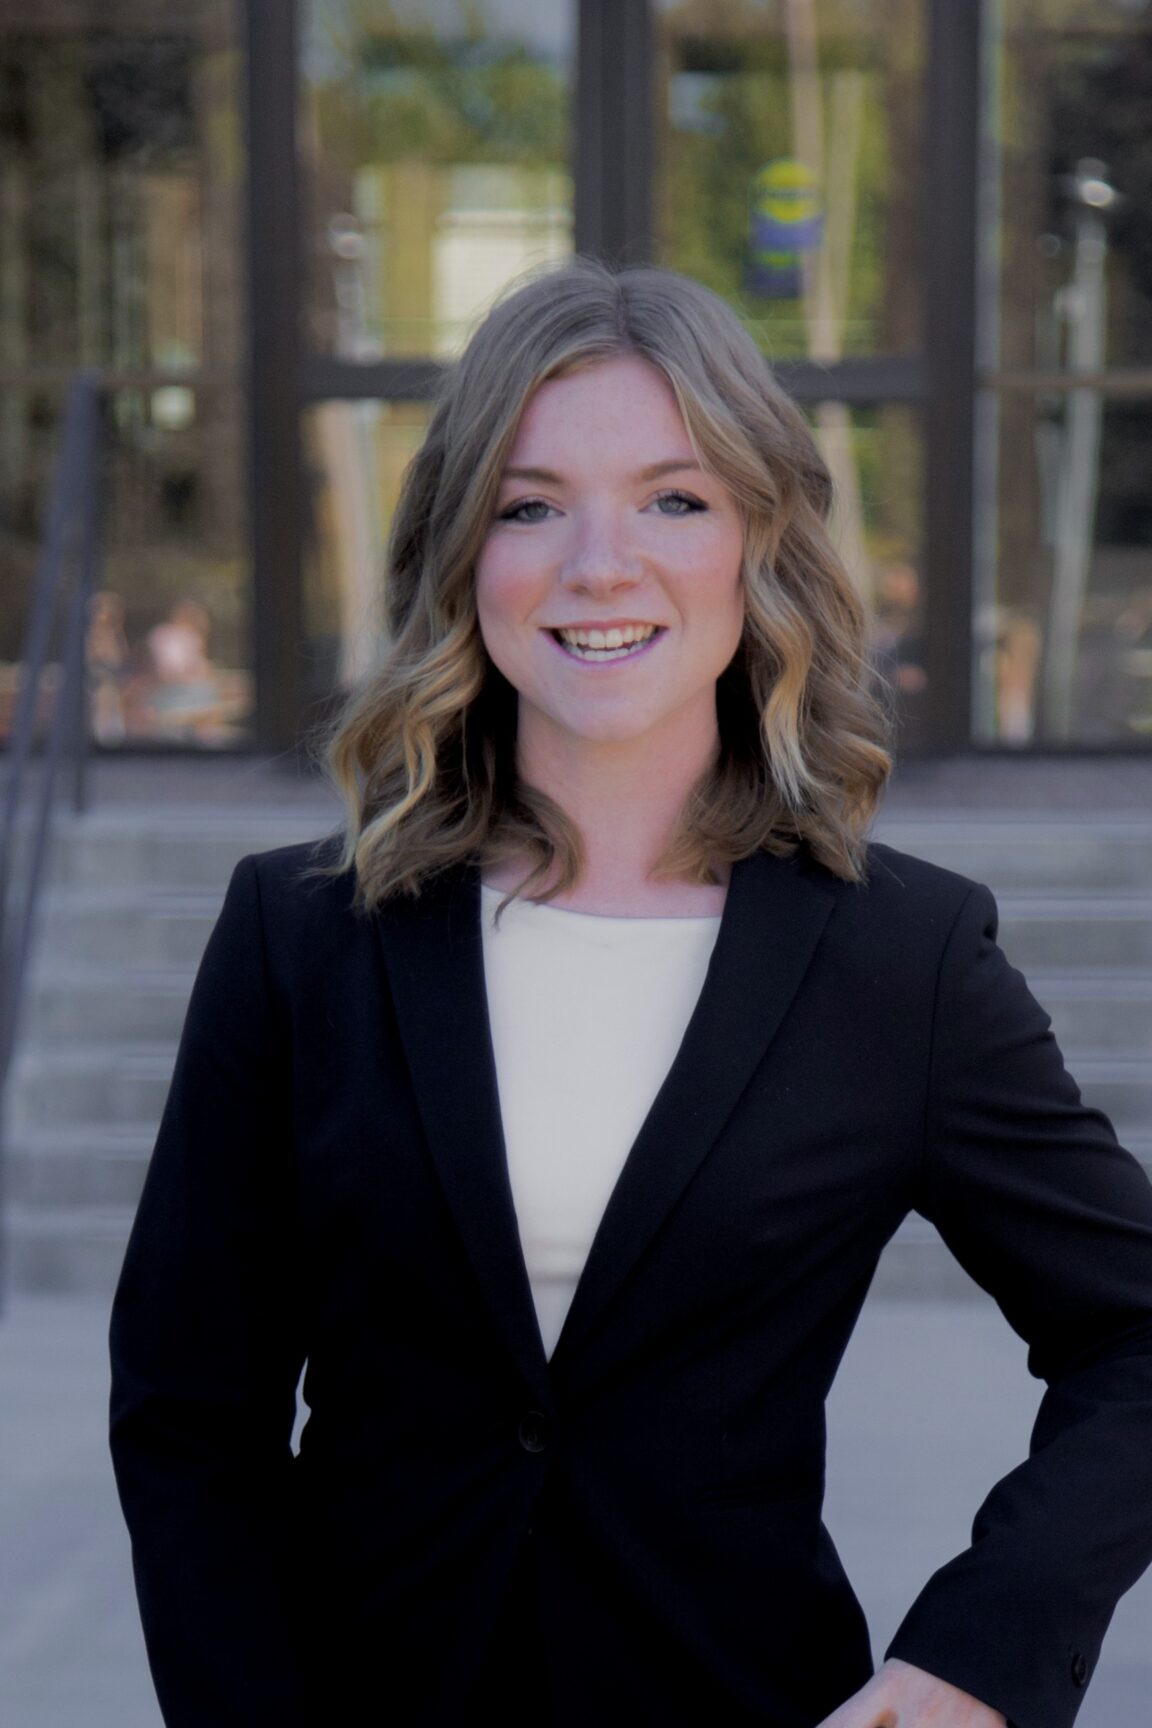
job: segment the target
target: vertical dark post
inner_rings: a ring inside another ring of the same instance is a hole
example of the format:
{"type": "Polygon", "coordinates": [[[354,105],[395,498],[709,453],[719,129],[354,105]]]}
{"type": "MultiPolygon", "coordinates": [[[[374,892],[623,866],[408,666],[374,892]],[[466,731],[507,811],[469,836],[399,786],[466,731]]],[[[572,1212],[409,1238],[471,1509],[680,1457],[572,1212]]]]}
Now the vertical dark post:
{"type": "Polygon", "coordinates": [[[605,93],[601,79],[605,17],[604,0],[579,0],[577,11],[577,55],[572,117],[574,191],[574,249],[579,253],[598,253],[603,232],[605,93]]]}
{"type": "Polygon", "coordinates": [[[926,584],[926,669],[929,681],[928,742],[935,751],[963,750],[969,746],[971,725],[974,454],[977,370],[976,363],[977,233],[981,82],[980,77],[983,0],[957,6],[954,0],[929,0],[929,57],[925,101],[927,145],[923,219],[927,381],[924,426],[926,449],[925,574],[926,584]]]}
{"type": "Polygon", "coordinates": [[[296,127],[297,67],[297,0],[246,0],[248,179],[248,304],[250,543],[253,572],[252,658],[256,689],[255,744],[263,750],[278,751],[294,744],[300,723],[302,622],[302,466],[300,446],[301,244],[296,127]]]}
{"type": "Polygon", "coordinates": [[[575,139],[575,243],[577,252],[591,252],[616,265],[645,263],[652,256],[653,136],[653,32],[649,0],[578,0],[578,49],[574,123],[575,139]]]}

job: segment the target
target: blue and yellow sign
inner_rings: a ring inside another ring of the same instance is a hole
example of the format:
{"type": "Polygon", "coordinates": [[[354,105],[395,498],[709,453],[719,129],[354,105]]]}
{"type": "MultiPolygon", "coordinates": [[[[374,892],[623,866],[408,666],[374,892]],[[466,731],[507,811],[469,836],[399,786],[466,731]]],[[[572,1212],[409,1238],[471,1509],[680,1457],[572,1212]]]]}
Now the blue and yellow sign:
{"type": "Polygon", "coordinates": [[[752,179],[749,208],[750,246],[747,286],[753,292],[764,297],[794,298],[802,294],[802,254],[817,250],[823,242],[824,216],[817,177],[806,165],[796,159],[781,158],[764,165],[752,179]]]}

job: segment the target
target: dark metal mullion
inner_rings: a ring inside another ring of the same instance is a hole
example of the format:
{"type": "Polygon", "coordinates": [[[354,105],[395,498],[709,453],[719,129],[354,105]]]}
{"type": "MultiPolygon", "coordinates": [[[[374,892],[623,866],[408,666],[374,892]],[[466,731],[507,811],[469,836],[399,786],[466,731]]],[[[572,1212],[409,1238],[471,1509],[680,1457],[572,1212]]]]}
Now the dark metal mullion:
{"type": "Polygon", "coordinates": [[[609,7],[616,38],[609,41],[609,84],[617,145],[606,152],[610,191],[605,210],[611,220],[608,233],[609,251],[623,263],[646,263],[653,255],[654,73],[653,22],[649,0],[625,0],[609,7]]]}
{"type": "Polygon", "coordinates": [[[575,249],[617,265],[647,262],[653,252],[653,26],[649,0],[577,0],[577,70],[574,109],[575,249]]]}
{"type": "Polygon", "coordinates": [[[448,369],[448,362],[428,358],[410,357],[360,361],[315,353],[304,356],[301,368],[301,399],[304,404],[339,400],[406,401],[427,401],[434,397],[448,369]]]}
{"type": "Polygon", "coordinates": [[[301,377],[301,213],[298,185],[296,122],[298,78],[297,0],[245,0],[247,80],[248,206],[249,539],[253,573],[252,654],[256,693],[255,741],[259,748],[275,752],[290,747],[298,735],[301,717],[302,567],[303,504],[299,414],[301,377]]]}
{"type": "Polygon", "coordinates": [[[795,360],[775,362],[772,369],[777,378],[796,401],[806,404],[834,402],[857,408],[869,408],[893,404],[921,406],[924,398],[925,372],[923,361],[916,355],[881,355],[853,358],[831,363],[795,360]]]}
{"type": "Polygon", "coordinates": [[[977,378],[976,295],[981,42],[982,4],[956,5],[954,0],[928,0],[929,47],[925,102],[927,128],[923,220],[927,387],[924,416],[926,459],[924,566],[926,578],[926,667],[929,695],[927,723],[929,745],[940,751],[966,749],[971,737],[973,650],[974,451],[977,378]]]}
{"type": "MultiPolygon", "coordinates": [[[[875,406],[890,402],[920,404],[924,395],[924,366],[919,356],[859,356],[832,363],[805,361],[780,361],[773,370],[794,399],[806,403],[834,401],[856,406],[875,406]]],[[[411,358],[361,362],[319,355],[305,357],[302,368],[302,396],[304,401],[361,400],[425,401],[434,396],[446,369],[444,362],[411,358]]]]}

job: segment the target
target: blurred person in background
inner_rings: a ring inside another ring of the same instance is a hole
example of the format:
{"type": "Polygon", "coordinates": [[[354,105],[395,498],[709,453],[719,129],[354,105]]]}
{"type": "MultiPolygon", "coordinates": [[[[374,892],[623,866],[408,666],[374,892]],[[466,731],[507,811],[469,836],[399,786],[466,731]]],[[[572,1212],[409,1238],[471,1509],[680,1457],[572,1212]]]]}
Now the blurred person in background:
{"type": "Polygon", "coordinates": [[[131,672],[131,662],[125,627],[125,602],[120,594],[111,590],[101,590],[93,595],[89,604],[86,649],[92,736],[100,743],[115,744],[122,742],[126,734],[124,691],[131,672]]]}
{"type": "Polygon", "coordinates": [[[212,620],[205,605],[187,597],[174,603],[167,617],[148,632],[146,642],[152,682],[149,698],[152,730],[166,735],[193,738],[200,742],[214,742],[219,730],[220,685],[208,649],[212,620]]]}
{"type": "Polygon", "coordinates": [[[1116,1601],[1152,1558],[1152,1187],[1065,1070],[1046,1015],[998,945],[996,902],[985,886],[867,839],[890,766],[887,719],[873,696],[867,617],[828,535],[831,481],[807,425],[730,307],[686,277],[579,261],[521,286],[495,306],[452,371],[405,484],[389,547],[390,647],[339,718],[328,756],[349,808],[343,834],[242,859],[203,959],[112,1318],[112,1445],[155,1683],[169,1728],[315,1728],[365,1718],[416,1724],[659,1724],[661,1728],[1070,1728],[1116,1601]],[[994,1296],[1047,1384],[1028,1459],[988,1492],[967,1548],[924,1583],[876,1672],[863,1615],[822,1520],[825,1400],[883,1248],[910,1209],[932,1219],[965,1269],[994,1296]],[[292,1452],[300,1373],[309,1417],[292,1452]]]}

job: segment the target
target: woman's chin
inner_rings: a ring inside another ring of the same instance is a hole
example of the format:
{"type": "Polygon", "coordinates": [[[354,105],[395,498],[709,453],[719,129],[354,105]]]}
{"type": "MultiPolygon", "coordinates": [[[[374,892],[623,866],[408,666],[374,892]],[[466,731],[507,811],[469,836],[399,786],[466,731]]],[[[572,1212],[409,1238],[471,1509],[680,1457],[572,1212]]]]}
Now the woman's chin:
{"type": "Polygon", "coordinates": [[[626,747],[657,735],[659,730],[650,716],[618,716],[598,715],[585,717],[570,716],[563,719],[554,719],[548,729],[551,734],[554,745],[576,749],[626,747]]]}

